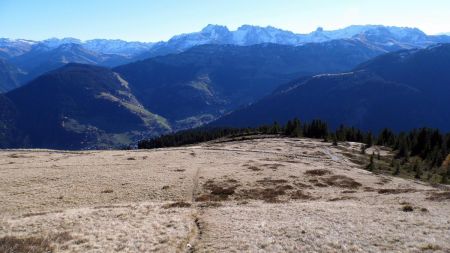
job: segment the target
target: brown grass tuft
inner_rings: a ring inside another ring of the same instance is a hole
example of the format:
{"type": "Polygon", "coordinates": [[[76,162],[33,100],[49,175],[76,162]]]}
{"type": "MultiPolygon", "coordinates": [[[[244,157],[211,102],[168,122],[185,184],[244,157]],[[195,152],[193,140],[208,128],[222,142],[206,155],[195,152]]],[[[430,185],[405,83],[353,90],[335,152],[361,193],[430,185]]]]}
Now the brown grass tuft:
{"type": "Polygon", "coordinates": [[[413,212],[414,210],[412,206],[410,205],[405,205],[400,209],[404,212],[413,212]]]}
{"type": "Polygon", "coordinates": [[[73,238],[71,234],[69,232],[65,231],[66,232],[62,232],[50,235],[49,238],[52,242],[63,243],[72,240],[73,238]]]}
{"type": "Polygon", "coordinates": [[[13,236],[7,236],[0,239],[0,252],[5,253],[16,253],[20,252],[35,253],[54,252],[55,250],[54,246],[51,244],[49,239],[38,237],[29,237],[21,238],[13,236]]]}
{"type": "Polygon", "coordinates": [[[323,169],[314,169],[310,170],[308,170],[304,173],[307,175],[312,176],[323,176],[329,174],[331,174],[331,171],[323,169]]]}
{"type": "Polygon", "coordinates": [[[431,251],[438,251],[442,249],[439,245],[434,245],[429,243],[421,247],[421,250],[426,252],[431,251]]]}
{"type": "Polygon", "coordinates": [[[377,190],[371,187],[365,187],[363,188],[365,192],[373,192],[377,191],[377,190]]]}
{"type": "Polygon", "coordinates": [[[377,192],[380,194],[397,194],[408,193],[415,192],[418,190],[412,189],[379,189],[377,192]]]}
{"type": "Polygon", "coordinates": [[[293,183],[294,185],[300,188],[313,188],[312,186],[305,184],[301,182],[296,181],[296,182],[293,183]]]}
{"type": "Polygon", "coordinates": [[[51,243],[63,243],[69,241],[73,239],[69,232],[62,232],[60,233],[52,234],[45,238],[43,237],[24,237],[8,236],[0,238],[0,252],[5,253],[18,253],[22,252],[31,253],[42,253],[55,252],[55,247],[51,243]]]}
{"type": "Polygon", "coordinates": [[[288,181],[284,179],[277,179],[265,178],[261,180],[258,180],[256,181],[258,184],[271,186],[274,185],[287,183],[288,181]]]}
{"type": "MultiPolygon", "coordinates": [[[[235,189],[239,186],[236,184],[230,184],[230,180],[226,181],[228,182],[217,183],[212,180],[208,180],[202,187],[210,192],[200,196],[195,199],[197,201],[203,202],[204,201],[222,201],[227,200],[229,196],[235,194],[235,189]]],[[[231,179],[231,182],[234,182],[236,180],[231,179]]]]}
{"type": "Polygon", "coordinates": [[[295,191],[290,194],[291,199],[298,200],[310,200],[314,198],[311,195],[303,193],[303,191],[299,190],[295,191]]]}
{"type": "Polygon", "coordinates": [[[358,188],[362,186],[360,183],[349,177],[342,175],[335,175],[324,179],[324,181],[327,185],[345,188],[348,188],[353,189],[358,188]]]}
{"type": "Polygon", "coordinates": [[[262,200],[266,202],[273,203],[281,202],[278,198],[278,197],[286,194],[285,190],[281,187],[278,187],[274,188],[258,188],[246,189],[242,190],[239,194],[240,199],[247,199],[262,200]]]}
{"type": "Polygon", "coordinates": [[[260,171],[263,169],[261,169],[256,166],[250,166],[247,168],[253,171],[260,171]]]}
{"type": "Polygon", "coordinates": [[[448,192],[435,192],[431,193],[427,200],[438,201],[443,201],[450,200],[450,191],[446,191],[448,192]]]}
{"type": "Polygon", "coordinates": [[[205,202],[198,205],[198,206],[202,208],[214,208],[221,207],[222,205],[221,203],[217,202],[205,202]]]}
{"type": "Polygon", "coordinates": [[[187,208],[192,206],[191,203],[189,203],[182,201],[178,201],[180,202],[176,202],[164,205],[163,208],[167,209],[172,208],[187,208]]]}
{"type": "Polygon", "coordinates": [[[337,197],[329,199],[328,201],[332,202],[336,201],[351,200],[357,200],[358,198],[350,196],[340,196],[342,197],[337,197]]]}
{"type": "Polygon", "coordinates": [[[263,166],[267,167],[273,170],[274,171],[278,170],[281,167],[287,166],[286,165],[278,163],[273,163],[275,164],[264,164],[263,166]]]}
{"type": "Polygon", "coordinates": [[[215,186],[215,187],[211,189],[211,193],[212,195],[225,196],[234,195],[236,186],[235,188],[234,186],[226,188],[226,187],[215,186]]]}

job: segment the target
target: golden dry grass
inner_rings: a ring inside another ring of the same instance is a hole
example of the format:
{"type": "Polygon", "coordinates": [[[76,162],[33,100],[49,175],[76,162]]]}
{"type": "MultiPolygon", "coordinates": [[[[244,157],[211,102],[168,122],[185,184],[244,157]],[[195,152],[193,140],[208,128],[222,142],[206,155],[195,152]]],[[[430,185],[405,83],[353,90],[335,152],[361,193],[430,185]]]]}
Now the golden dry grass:
{"type": "Polygon", "coordinates": [[[67,152],[44,150],[13,150],[0,152],[0,231],[1,253],[16,248],[14,252],[40,250],[59,252],[312,252],[450,252],[449,213],[450,208],[449,189],[437,188],[414,181],[373,174],[362,169],[350,159],[348,154],[359,152],[359,143],[340,143],[339,147],[311,139],[255,139],[235,142],[201,144],[197,146],[146,151],[101,151],[67,152]]]}

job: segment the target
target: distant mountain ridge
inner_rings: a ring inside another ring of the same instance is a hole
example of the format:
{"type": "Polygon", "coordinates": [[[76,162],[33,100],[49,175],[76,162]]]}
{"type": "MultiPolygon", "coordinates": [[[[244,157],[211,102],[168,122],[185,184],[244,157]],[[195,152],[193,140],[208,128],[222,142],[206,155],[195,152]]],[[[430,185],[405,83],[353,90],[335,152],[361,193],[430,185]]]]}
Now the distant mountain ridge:
{"type": "Polygon", "coordinates": [[[3,119],[10,127],[6,127],[4,131],[19,133],[13,136],[5,134],[4,138],[12,143],[12,147],[28,145],[32,147],[42,147],[71,149],[120,147],[120,145],[127,145],[146,136],[157,135],[171,130],[165,119],[146,110],[131,92],[127,82],[118,74],[106,68],[94,66],[71,63],[57,70],[49,72],[37,78],[27,85],[6,93],[3,102],[9,109],[4,112],[3,119]]]}
{"type": "Polygon", "coordinates": [[[200,32],[176,36],[167,42],[154,43],[145,53],[136,53],[133,57],[119,53],[104,53],[136,44],[124,44],[118,48],[100,40],[90,45],[73,38],[47,40],[43,42],[0,39],[0,93],[0,106],[0,147],[26,147],[82,149],[120,147],[142,138],[206,124],[234,110],[214,123],[241,126],[282,121],[298,116],[304,120],[319,118],[328,121],[333,127],[341,123],[375,131],[387,126],[399,131],[407,127],[427,126],[450,130],[449,99],[450,44],[438,44],[448,40],[448,36],[429,36],[417,29],[379,26],[354,26],[336,31],[317,30],[307,35],[296,34],[271,27],[244,26],[233,32],[222,26],[209,25],[200,32]],[[137,60],[145,55],[145,59],[137,60]]]}
{"type": "Polygon", "coordinates": [[[15,64],[19,68],[26,73],[25,82],[33,79],[44,73],[58,68],[70,63],[75,63],[95,65],[110,67],[119,65],[130,61],[127,58],[119,55],[98,53],[87,49],[79,44],[68,43],[70,44],[62,44],[54,48],[41,45],[34,47],[29,53],[21,55],[9,60],[10,62],[15,64]]]}
{"type": "Polygon", "coordinates": [[[150,42],[139,42],[110,39],[96,39],[84,41],[74,38],[61,38],[63,39],[54,38],[38,41],[19,39],[13,40],[15,39],[0,38],[0,52],[4,52],[2,57],[13,57],[27,52],[35,47],[43,47],[51,50],[66,44],[77,44],[88,50],[104,54],[116,54],[128,57],[131,57],[150,49],[154,43],[150,42]],[[7,52],[8,47],[10,49],[22,49],[17,52],[7,52]]]}
{"type": "Polygon", "coordinates": [[[24,73],[18,68],[13,64],[6,60],[0,58],[0,93],[6,92],[14,89],[20,87],[20,83],[24,81],[25,77],[25,73],[24,73]]]}
{"type": "Polygon", "coordinates": [[[162,53],[170,48],[174,53],[183,51],[194,46],[209,44],[228,44],[244,46],[259,44],[270,43],[286,45],[301,45],[307,43],[317,43],[339,39],[366,38],[387,42],[387,46],[393,43],[399,43],[404,46],[417,47],[425,47],[431,44],[436,43],[450,42],[450,36],[447,34],[435,35],[428,35],[416,28],[375,25],[354,25],[335,30],[325,30],[320,27],[316,30],[307,34],[298,34],[270,26],[264,27],[248,25],[243,25],[234,31],[230,31],[226,26],[216,25],[209,24],[199,32],[187,33],[174,36],[166,42],[130,42],[122,40],[106,39],[95,39],[84,41],[74,38],[65,38],[61,39],[53,38],[41,41],[26,40],[22,39],[14,40],[4,38],[0,38],[0,57],[14,57],[27,52],[36,46],[42,46],[53,49],[65,44],[77,44],[88,50],[104,54],[116,54],[128,57],[132,57],[148,51],[158,54],[158,50],[162,53]]]}
{"type": "Polygon", "coordinates": [[[331,31],[327,31],[320,27],[315,31],[308,34],[299,34],[269,26],[265,27],[246,25],[241,26],[235,31],[231,31],[225,26],[210,24],[198,32],[183,34],[175,36],[166,42],[155,43],[151,49],[139,57],[140,59],[169,53],[177,53],[194,46],[206,44],[228,44],[244,46],[257,44],[270,43],[286,45],[302,45],[308,43],[319,43],[333,40],[344,39],[358,39],[390,51],[401,49],[422,48],[435,43],[441,43],[450,42],[450,36],[432,36],[428,35],[416,28],[400,27],[376,25],[354,25],[341,29],[331,31]]]}
{"type": "Polygon", "coordinates": [[[284,122],[294,117],[307,121],[314,119],[321,119],[327,121],[333,127],[345,124],[367,130],[378,131],[387,126],[397,131],[427,126],[438,128],[444,131],[450,131],[450,101],[449,97],[450,89],[450,44],[441,44],[422,49],[403,50],[379,56],[362,64],[352,71],[336,74],[323,74],[297,80],[282,86],[271,95],[245,108],[236,111],[212,123],[213,125],[246,127],[275,122],[284,122]]]}
{"type": "MultiPolygon", "coordinates": [[[[0,59],[6,60],[17,68],[25,76],[18,81],[19,86],[46,72],[60,67],[68,63],[76,63],[89,64],[110,67],[114,67],[135,61],[163,55],[181,53],[195,46],[210,44],[247,46],[267,43],[296,46],[312,43],[322,43],[334,40],[350,39],[359,41],[373,47],[390,52],[403,49],[423,48],[433,44],[450,42],[450,35],[430,36],[415,28],[391,27],[376,25],[356,25],[332,31],[327,31],[321,28],[308,34],[298,34],[269,26],[264,27],[244,25],[231,32],[227,27],[218,25],[208,25],[199,32],[177,35],[166,42],[129,42],[121,40],[113,40],[97,39],[84,41],[74,38],[68,38],[58,39],[54,38],[41,41],[0,39],[0,59]]],[[[7,91],[15,87],[0,80],[0,91],[7,91]]]]}
{"type": "Polygon", "coordinates": [[[0,130],[0,143],[8,147],[22,147],[80,149],[118,147],[132,143],[139,139],[153,136],[171,131],[193,127],[208,123],[227,112],[256,101],[268,94],[279,85],[299,76],[329,72],[334,73],[353,68],[359,64],[385,52],[355,40],[336,40],[331,42],[306,44],[302,46],[293,46],[274,44],[263,44],[248,46],[224,45],[205,45],[194,47],[182,53],[151,58],[110,69],[97,66],[71,63],[40,76],[26,85],[6,93],[4,102],[5,106],[3,118],[6,127],[0,130]]]}
{"type": "Polygon", "coordinates": [[[205,45],[193,47],[182,53],[151,58],[114,68],[119,73],[130,83],[131,88],[142,103],[148,108],[174,122],[198,119],[204,117],[211,119],[215,118],[226,112],[255,101],[270,93],[279,85],[300,76],[322,73],[334,73],[350,69],[367,60],[384,53],[381,49],[375,48],[356,40],[336,40],[322,43],[311,43],[300,46],[294,46],[274,44],[262,44],[247,46],[225,45],[205,45]]]}

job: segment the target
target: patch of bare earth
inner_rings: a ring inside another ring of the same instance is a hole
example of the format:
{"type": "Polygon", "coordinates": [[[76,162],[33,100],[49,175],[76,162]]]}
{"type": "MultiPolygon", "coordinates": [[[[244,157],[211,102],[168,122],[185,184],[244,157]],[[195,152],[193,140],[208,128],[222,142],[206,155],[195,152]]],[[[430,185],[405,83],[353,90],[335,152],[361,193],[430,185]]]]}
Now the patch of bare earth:
{"type": "MultiPolygon", "coordinates": [[[[196,146],[145,151],[96,151],[72,152],[41,150],[17,150],[0,152],[0,252],[450,252],[450,196],[448,190],[413,181],[387,176],[376,175],[361,169],[365,161],[360,161],[360,143],[339,143],[338,147],[313,139],[248,138],[238,141],[208,143],[196,146]]],[[[383,151],[381,155],[392,155],[383,151]]]]}

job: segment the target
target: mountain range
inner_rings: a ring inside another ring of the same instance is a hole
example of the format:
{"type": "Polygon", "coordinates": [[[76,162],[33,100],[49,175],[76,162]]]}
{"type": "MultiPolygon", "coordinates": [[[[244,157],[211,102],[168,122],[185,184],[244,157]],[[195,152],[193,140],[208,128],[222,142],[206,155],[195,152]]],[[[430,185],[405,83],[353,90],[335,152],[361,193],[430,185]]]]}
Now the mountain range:
{"type": "Polygon", "coordinates": [[[294,117],[309,120],[318,118],[328,121],[332,127],[344,124],[375,132],[386,126],[398,131],[415,127],[428,126],[450,131],[449,101],[446,96],[449,92],[450,44],[440,44],[449,41],[448,35],[429,36],[417,29],[379,26],[351,26],[337,31],[326,31],[320,28],[309,34],[298,34],[270,27],[242,26],[234,32],[223,26],[209,25],[200,32],[176,36],[166,42],[151,43],[129,42],[114,40],[94,40],[85,42],[72,38],[37,41],[0,39],[0,109],[0,147],[23,147],[69,149],[94,149],[126,146],[141,139],[183,129],[209,124],[215,126],[251,126],[278,121],[282,123],[294,117]]]}
{"type": "Polygon", "coordinates": [[[6,139],[21,146],[64,148],[68,149],[89,148],[93,147],[98,148],[125,145],[145,136],[156,135],[171,130],[166,121],[157,115],[151,113],[144,108],[131,92],[127,82],[118,74],[106,68],[72,63],[59,69],[40,76],[25,86],[7,93],[2,102],[8,106],[2,121],[14,126],[16,135],[6,139]]]}
{"type": "Polygon", "coordinates": [[[220,45],[206,45],[194,47],[182,53],[151,58],[110,69],[86,64],[69,64],[40,76],[29,83],[5,94],[15,113],[8,113],[16,118],[7,120],[15,123],[15,128],[23,138],[15,138],[17,146],[29,145],[33,147],[68,148],[73,149],[115,147],[131,143],[137,140],[175,130],[198,126],[209,122],[228,112],[256,101],[269,94],[279,85],[299,76],[310,75],[327,72],[336,73],[353,67],[384,52],[355,40],[338,40],[323,43],[294,46],[271,44],[262,44],[250,46],[220,45]]]}
{"type": "Polygon", "coordinates": [[[216,126],[233,126],[238,127],[253,126],[277,121],[283,123],[295,117],[308,121],[315,119],[321,119],[326,121],[333,127],[337,127],[341,124],[357,127],[366,130],[379,131],[386,126],[398,131],[427,126],[438,128],[445,131],[450,131],[450,96],[450,44],[441,44],[422,49],[403,50],[379,56],[360,65],[351,71],[337,74],[323,74],[299,79],[281,86],[272,94],[253,104],[223,117],[212,124],[216,126]]]}
{"type": "MultiPolygon", "coordinates": [[[[356,25],[332,31],[327,31],[321,28],[308,34],[298,34],[269,26],[263,27],[244,25],[232,32],[226,26],[208,25],[199,32],[178,35],[165,42],[129,42],[121,40],[112,40],[98,39],[83,41],[74,38],[48,39],[43,41],[0,39],[0,59],[6,60],[21,72],[22,77],[16,80],[16,84],[12,85],[0,79],[0,92],[10,90],[18,85],[22,85],[48,71],[56,69],[68,63],[76,63],[89,64],[109,67],[113,67],[152,57],[183,52],[195,46],[210,44],[246,46],[269,43],[296,46],[312,43],[318,43],[344,39],[352,39],[357,40],[384,51],[393,51],[402,49],[423,48],[433,44],[450,42],[450,36],[443,35],[435,36],[430,36],[415,28],[395,27],[389,27],[377,25],[356,25]]],[[[6,72],[5,68],[0,65],[0,72],[6,72]]]]}

